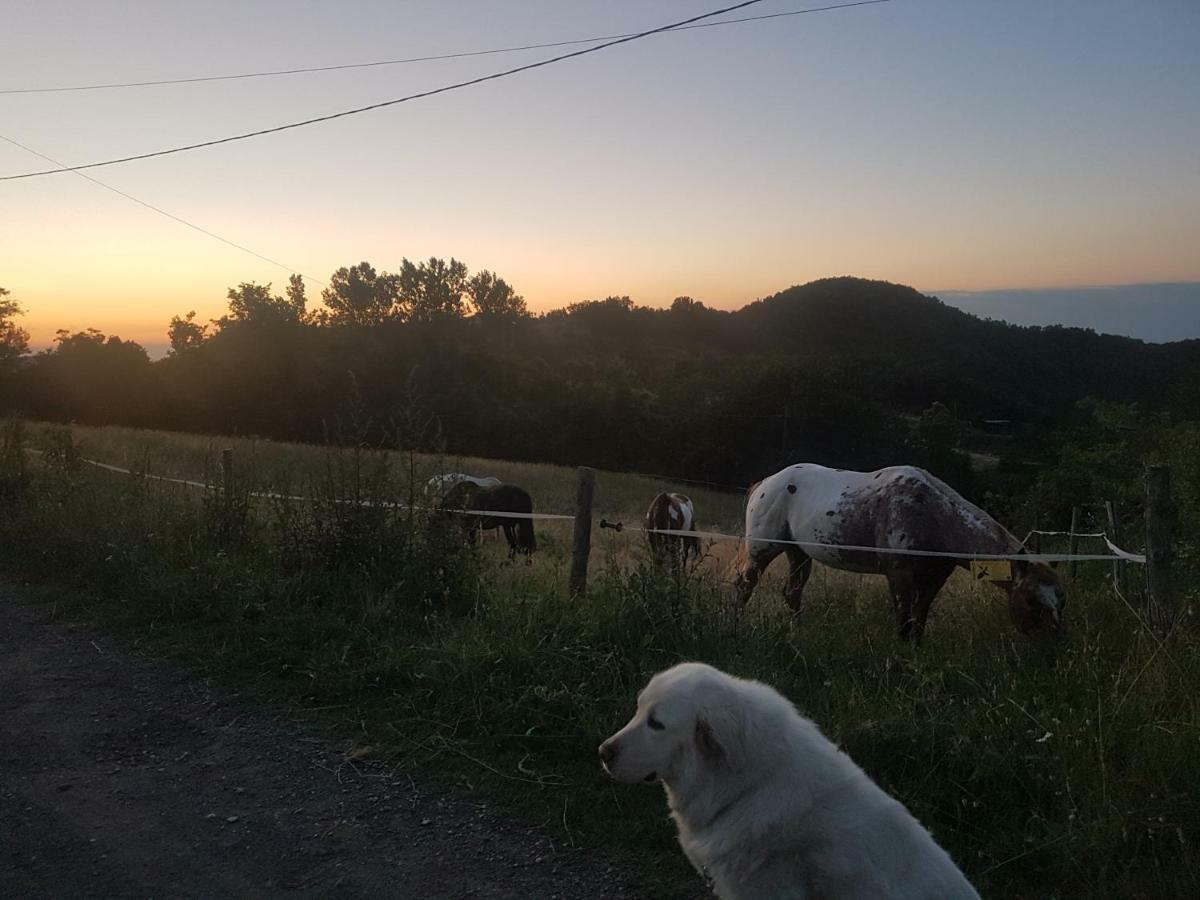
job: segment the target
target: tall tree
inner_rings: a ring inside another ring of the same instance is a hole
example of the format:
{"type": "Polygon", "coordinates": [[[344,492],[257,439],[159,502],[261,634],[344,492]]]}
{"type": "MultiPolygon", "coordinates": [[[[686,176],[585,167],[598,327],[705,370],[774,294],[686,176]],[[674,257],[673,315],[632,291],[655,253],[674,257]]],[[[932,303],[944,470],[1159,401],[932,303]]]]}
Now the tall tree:
{"type": "Polygon", "coordinates": [[[670,309],[672,313],[679,314],[688,314],[706,310],[708,308],[701,302],[696,300],[689,296],[677,296],[672,302],[670,309]]]}
{"type": "Polygon", "coordinates": [[[5,299],[11,295],[7,289],[0,287],[0,368],[10,366],[12,361],[28,352],[29,333],[17,326],[13,319],[25,312],[15,300],[5,299]]]}
{"type": "Polygon", "coordinates": [[[54,417],[95,423],[144,424],[149,410],[149,390],[152,371],[147,353],[140,345],[90,328],[73,334],[64,329],[58,330],[53,350],[38,354],[34,361],[37,381],[48,396],[41,411],[54,417]]]}
{"type": "Polygon", "coordinates": [[[399,313],[397,306],[399,288],[397,275],[377,271],[365,261],[354,266],[340,268],[331,275],[329,287],[322,292],[322,298],[328,310],[325,319],[329,324],[370,326],[377,325],[397,317],[399,313]]]}
{"type": "Polygon", "coordinates": [[[173,316],[168,327],[168,336],[170,344],[170,355],[181,355],[200,346],[206,338],[208,326],[195,323],[196,311],[188,311],[185,317],[173,316]]]}
{"type": "Polygon", "coordinates": [[[427,322],[445,318],[461,318],[465,312],[463,298],[466,288],[468,270],[466,266],[452,257],[448,262],[432,256],[427,262],[416,264],[404,258],[398,276],[399,304],[405,318],[413,322],[427,322]]]}
{"type": "MultiPolygon", "coordinates": [[[[302,323],[304,317],[303,305],[298,308],[293,297],[286,298],[272,295],[270,282],[264,285],[249,282],[228,290],[229,314],[216,321],[219,328],[224,328],[233,323],[272,326],[302,323]]],[[[303,302],[303,293],[299,299],[303,302]]]]}
{"type": "Polygon", "coordinates": [[[285,291],[287,299],[296,314],[298,320],[302,321],[306,320],[306,307],[307,301],[305,285],[301,274],[293,273],[289,278],[288,286],[285,291]]]}
{"type": "Polygon", "coordinates": [[[466,294],[475,316],[487,320],[515,320],[529,315],[524,299],[503,279],[497,277],[495,273],[484,270],[475,274],[466,284],[466,294]]]}

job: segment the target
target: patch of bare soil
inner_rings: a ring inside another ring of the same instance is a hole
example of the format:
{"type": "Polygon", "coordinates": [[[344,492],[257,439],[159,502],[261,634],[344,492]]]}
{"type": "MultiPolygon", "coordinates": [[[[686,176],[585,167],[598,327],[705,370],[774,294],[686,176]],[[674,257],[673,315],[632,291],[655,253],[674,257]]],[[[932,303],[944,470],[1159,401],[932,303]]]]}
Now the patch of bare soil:
{"type": "Polygon", "coordinates": [[[630,875],[597,854],[560,847],[534,827],[499,816],[477,801],[368,763],[345,761],[345,751],[294,722],[215,689],[178,666],[141,658],[93,628],[52,620],[44,610],[17,604],[11,589],[0,586],[0,897],[138,898],[218,897],[631,898],[639,896],[630,875]]]}

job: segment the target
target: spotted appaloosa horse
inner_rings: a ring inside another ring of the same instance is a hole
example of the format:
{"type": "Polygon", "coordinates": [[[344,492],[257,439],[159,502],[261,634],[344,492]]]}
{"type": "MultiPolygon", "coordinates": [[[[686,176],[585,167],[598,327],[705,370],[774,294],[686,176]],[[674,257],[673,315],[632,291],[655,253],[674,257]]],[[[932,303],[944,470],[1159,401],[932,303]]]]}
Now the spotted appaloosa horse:
{"type": "MultiPolygon", "coordinates": [[[[848,471],[798,463],[752,486],[746,509],[745,541],[739,556],[737,590],[739,608],[747,603],[762,572],[776,556],[786,552],[791,567],[784,595],[793,612],[800,612],[803,589],[811,572],[813,558],[833,568],[887,576],[901,638],[920,640],[932,601],[955,567],[968,567],[969,558],[911,556],[825,548],[808,544],[829,544],[892,549],[943,551],[983,556],[1025,553],[1020,541],[987,514],[930,473],[912,466],[895,466],[872,472],[848,471]],[[805,542],[805,546],[767,542],[763,539],[805,542]]],[[[1046,629],[1060,636],[1066,632],[1062,615],[1065,595],[1053,570],[1044,563],[1013,561],[1014,580],[997,583],[1009,596],[1009,610],[1015,626],[1024,633],[1046,629]]]]}
{"type": "Polygon", "coordinates": [[[513,484],[502,484],[492,487],[481,487],[471,481],[462,481],[449,490],[441,504],[444,510],[475,510],[485,514],[479,515],[455,514],[463,520],[464,527],[472,542],[477,531],[499,528],[503,530],[509,547],[509,558],[513,560],[518,551],[530,556],[537,548],[532,520],[528,518],[488,515],[487,512],[497,512],[527,514],[534,510],[530,495],[523,489],[513,484]]]}
{"type": "Polygon", "coordinates": [[[686,531],[695,529],[694,507],[690,498],[683,494],[663,492],[654,497],[645,515],[644,524],[652,556],[657,564],[668,567],[672,572],[677,572],[686,564],[689,554],[700,557],[700,542],[697,536],[674,535],[657,533],[656,529],[686,531]]]}

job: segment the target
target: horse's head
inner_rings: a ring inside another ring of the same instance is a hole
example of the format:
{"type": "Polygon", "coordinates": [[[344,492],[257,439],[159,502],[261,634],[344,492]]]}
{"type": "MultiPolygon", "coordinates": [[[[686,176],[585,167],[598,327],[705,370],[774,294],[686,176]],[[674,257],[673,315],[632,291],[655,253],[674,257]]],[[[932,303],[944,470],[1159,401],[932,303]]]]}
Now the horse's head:
{"type": "Polygon", "coordinates": [[[1009,586],[1009,612],[1014,624],[1022,633],[1029,634],[1048,632],[1059,638],[1066,637],[1064,611],[1066,596],[1054,569],[1044,563],[1016,561],[1012,564],[1014,579],[1009,586]]]}
{"type": "Polygon", "coordinates": [[[479,486],[469,481],[460,481],[454,485],[445,493],[440,504],[443,509],[467,509],[472,508],[480,490],[479,486]]]}

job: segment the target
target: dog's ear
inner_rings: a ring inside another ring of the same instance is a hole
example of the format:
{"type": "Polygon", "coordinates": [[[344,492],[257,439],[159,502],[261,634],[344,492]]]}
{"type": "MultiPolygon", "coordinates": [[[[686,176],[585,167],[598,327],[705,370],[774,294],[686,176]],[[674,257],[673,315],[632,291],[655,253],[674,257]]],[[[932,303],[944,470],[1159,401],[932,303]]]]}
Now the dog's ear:
{"type": "Polygon", "coordinates": [[[697,717],[694,734],[694,738],[697,749],[701,758],[711,765],[718,766],[725,764],[727,756],[724,748],[718,740],[711,724],[702,714],[697,717]]]}

